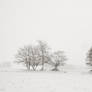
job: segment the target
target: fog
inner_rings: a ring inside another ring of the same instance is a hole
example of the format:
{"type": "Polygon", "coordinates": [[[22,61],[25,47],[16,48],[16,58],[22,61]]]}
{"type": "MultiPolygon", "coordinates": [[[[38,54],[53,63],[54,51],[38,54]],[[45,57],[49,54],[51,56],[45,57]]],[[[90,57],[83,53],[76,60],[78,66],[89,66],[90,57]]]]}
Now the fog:
{"type": "Polygon", "coordinates": [[[92,1],[90,0],[45,0],[0,0],[0,62],[8,61],[12,61],[14,60],[14,56],[19,48],[27,44],[30,44],[35,43],[36,40],[43,40],[47,42],[48,42],[48,44],[52,49],[53,50],[64,50],[66,54],[69,59],[68,63],[79,64],[83,65],[85,62],[85,57],[88,50],[92,45],[92,1]]]}

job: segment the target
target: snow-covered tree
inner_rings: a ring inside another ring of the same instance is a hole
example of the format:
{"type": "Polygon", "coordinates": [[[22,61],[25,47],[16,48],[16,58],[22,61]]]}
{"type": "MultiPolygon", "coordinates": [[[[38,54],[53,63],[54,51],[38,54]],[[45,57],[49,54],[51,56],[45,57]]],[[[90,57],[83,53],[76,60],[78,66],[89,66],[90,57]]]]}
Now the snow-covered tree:
{"type": "Polygon", "coordinates": [[[31,46],[24,46],[24,47],[19,49],[18,52],[15,57],[16,57],[16,61],[17,63],[21,63],[25,64],[28,70],[30,70],[30,66],[31,66],[33,70],[37,70],[36,69],[40,62],[39,59],[39,51],[37,47],[33,46],[29,45],[31,46]]]}
{"type": "Polygon", "coordinates": [[[34,71],[36,70],[38,66],[42,66],[41,67],[42,72],[44,70],[44,66],[46,63],[55,67],[54,68],[53,70],[57,71],[59,66],[64,65],[65,62],[64,62],[66,59],[65,55],[64,57],[64,52],[62,51],[57,51],[52,54],[51,54],[49,50],[50,50],[50,49],[47,44],[46,42],[42,41],[38,41],[38,44],[36,45],[31,45],[25,46],[22,48],[21,48],[17,51],[16,58],[16,62],[19,63],[23,63],[29,71],[31,67],[34,71]]]}
{"type": "Polygon", "coordinates": [[[44,65],[46,62],[47,64],[50,58],[49,55],[49,49],[50,49],[47,44],[46,42],[42,41],[39,40],[38,42],[38,46],[40,54],[40,59],[42,66],[42,70],[41,68],[42,72],[44,69],[44,65]]]}
{"type": "Polygon", "coordinates": [[[67,60],[66,56],[65,56],[63,51],[57,51],[53,53],[52,56],[52,64],[54,67],[55,68],[51,70],[56,71],[60,70],[58,68],[59,66],[63,66],[64,65],[66,60],[67,60]]]}

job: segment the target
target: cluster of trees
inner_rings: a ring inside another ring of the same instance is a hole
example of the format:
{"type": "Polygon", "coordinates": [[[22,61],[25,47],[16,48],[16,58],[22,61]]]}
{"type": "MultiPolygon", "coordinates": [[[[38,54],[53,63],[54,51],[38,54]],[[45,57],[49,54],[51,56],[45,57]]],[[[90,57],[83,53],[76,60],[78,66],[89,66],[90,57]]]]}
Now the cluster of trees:
{"type": "MultiPolygon", "coordinates": [[[[53,67],[52,70],[53,71],[57,71],[59,70],[58,67],[61,66],[65,65],[65,61],[67,60],[66,56],[64,55],[64,51],[58,50],[60,51],[52,52],[51,51],[51,50],[46,42],[42,41],[37,41],[37,45],[29,45],[25,46],[22,48],[21,48],[18,50],[16,56],[15,54],[17,64],[18,63],[22,63],[26,66],[27,70],[33,69],[32,70],[36,71],[38,66],[40,66],[40,70],[43,71],[44,69],[45,64],[51,65],[53,67]]],[[[92,66],[92,49],[91,47],[87,54],[86,60],[87,62],[86,64],[90,66],[92,66]]]]}
{"type": "Polygon", "coordinates": [[[37,41],[37,45],[29,45],[25,46],[22,48],[21,48],[18,50],[16,55],[15,56],[17,64],[18,63],[22,63],[26,66],[27,70],[30,70],[30,68],[34,71],[36,71],[38,66],[42,67],[40,69],[42,72],[44,69],[45,64],[52,65],[50,66],[55,67],[51,70],[56,71],[60,70],[58,68],[58,67],[64,65],[66,60],[67,60],[66,56],[64,55],[64,51],[59,51],[61,50],[52,53],[50,50],[50,49],[47,43],[43,41],[37,41]]]}

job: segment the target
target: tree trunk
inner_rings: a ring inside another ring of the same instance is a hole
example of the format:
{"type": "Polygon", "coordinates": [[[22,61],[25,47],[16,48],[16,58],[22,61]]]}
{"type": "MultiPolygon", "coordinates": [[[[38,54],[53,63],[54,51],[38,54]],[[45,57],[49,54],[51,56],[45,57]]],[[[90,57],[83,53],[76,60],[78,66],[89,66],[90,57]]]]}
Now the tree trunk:
{"type": "Polygon", "coordinates": [[[30,68],[30,65],[28,64],[26,64],[27,69],[29,72],[30,68]]]}
{"type": "Polygon", "coordinates": [[[58,66],[55,66],[53,70],[52,68],[52,71],[59,71],[58,68],[58,66]]]}
{"type": "Polygon", "coordinates": [[[44,57],[42,57],[42,66],[41,71],[45,70],[44,69],[44,57]]]}
{"type": "Polygon", "coordinates": [[[32,65],[33,71],[36,71],[36,68],[33,66],[32,65]]]}
{"type": "Polygon", "coordinates": [[[45,70],[44,69],[44,54],[42,57],[42,66],[41,71],[45,70]]]}
{"type": "Polygon", "coordinates": [[[41,72],[42,71],[44,70],[44,64],[42,64],[41,72]]]}

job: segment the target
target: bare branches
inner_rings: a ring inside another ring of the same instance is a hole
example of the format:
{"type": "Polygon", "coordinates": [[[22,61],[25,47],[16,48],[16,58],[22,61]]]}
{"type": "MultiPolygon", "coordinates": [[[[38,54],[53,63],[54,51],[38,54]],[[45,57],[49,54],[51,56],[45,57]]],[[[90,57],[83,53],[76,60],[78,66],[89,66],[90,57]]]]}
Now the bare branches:
{"type": "Polygon", "coordinates": [[[49,48],[46,42],[42,41],[38,41],[38,46],[40,54],[40,57],[42,65],[42,69],[41,69],[43,72],[44,68],[44,64],[48,61],[46,61],[48,58],[49,48]]]}
{"type": "Polygon", "coordinates": [[[63,65],[64,65],[64,61],[66,60],[66,56],[65,58],[64,53],[63,51],[59,51],[52,53],[50,53],[49,49],[50,51],[50,49],[47,44],[47,43],[42,41],[38,41],[38,44],[33,46],[33,45],[24,46],[24,47],[19,49],[15,57],[16,58],[16,62],[19,63],[24,63],[28,70],[30,70],[31,67],[35,72],[37,68],[40,64],[42,66],[41,69],[43,72],[44,68],[45,63],[46,63],[55,67],[56,70],[58,67],[58,66],[63,65]]]}
{"type": "Polygon", "coordinates": [[[58,52],[54,52],[52,55],[52,64],[54,67],[55,68],[51,70],[56,71],[58,71],[58,67],[65,64],[64,60],[65,62],[67,59],[65,56],[63,51],[56,51],[58,52]]]}

